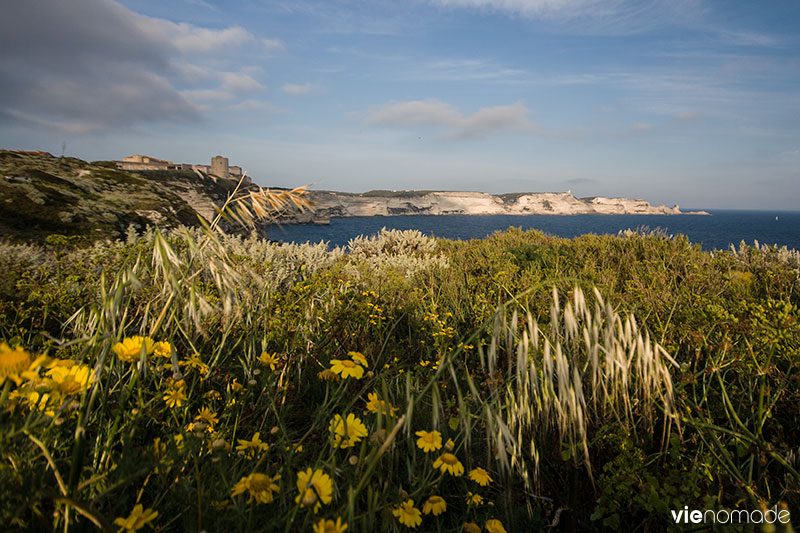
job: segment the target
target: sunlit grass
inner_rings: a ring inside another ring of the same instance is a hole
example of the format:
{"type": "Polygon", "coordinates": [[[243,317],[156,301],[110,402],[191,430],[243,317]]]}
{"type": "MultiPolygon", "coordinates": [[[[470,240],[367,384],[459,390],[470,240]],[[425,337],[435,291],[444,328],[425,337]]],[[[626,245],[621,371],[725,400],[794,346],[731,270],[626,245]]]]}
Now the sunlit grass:
{"type": "Polygon", "coordinates": [[[797,410],[800,337],[796,267],[791,253],[755,248],[713,255],[664,235],[588,236],[571,242],[517,230],[470,243],[438,241],[413,232],[386,232],[331,252],[320,246],[276,245],[251,237],[224,235],[219,226],[225,216],[247,225],[290,204],[306,208],[300,191],[252,197],[233,194],[217,220],[200,230],[158,231],[88,248],[2,248],[14,288],[4,288],[0,319],[0,474],[3,523],[12,529],[77,530],[87,524],[107,530],[364,531],[519,531],[560,524],[577,529],[616,529],[623,522],[667,528],[670,507],[798,504],[797,410]]]}

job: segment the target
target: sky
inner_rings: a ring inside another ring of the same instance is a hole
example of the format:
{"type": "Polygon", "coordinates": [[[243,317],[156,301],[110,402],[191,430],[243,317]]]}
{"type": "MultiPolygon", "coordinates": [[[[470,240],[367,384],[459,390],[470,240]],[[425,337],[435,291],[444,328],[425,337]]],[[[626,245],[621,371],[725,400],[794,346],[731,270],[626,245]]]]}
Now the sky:
{"type": "Polygon", "coordinates": [[[800,1],[741,2],[694,0],[206,0],[6,0],[0,24],[0,147],[44,151],[92,160],[112,160],[139,153],[183,163],[209,163],[212,155],[225,155],[261,185],[359,192],[375,189],[473,190],[493,193],[571,190],[577,196],[623,196],[690,208],[797,210],[800,202],[800,1]]]}

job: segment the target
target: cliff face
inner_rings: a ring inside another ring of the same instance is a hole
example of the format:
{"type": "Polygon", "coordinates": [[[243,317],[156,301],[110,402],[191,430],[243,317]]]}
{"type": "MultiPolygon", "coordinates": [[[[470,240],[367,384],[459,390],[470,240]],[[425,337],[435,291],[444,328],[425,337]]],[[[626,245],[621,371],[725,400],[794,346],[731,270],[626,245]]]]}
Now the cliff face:
{"type": "Polygon", "coordinates": [[[653,206],[644,200],[636,199],[596,197],[588,198],[578,198],[569,193],[521,193],[496,196],[478,192],[416,192],[412,191],[356,194],[319,191],[310,194],[315,208],[315,217],[382,216],[403,215],[451,215],[455,214],[468,215],[585,214],[708,214],[704,212],[682,213],[678,207],[653,206]]]}

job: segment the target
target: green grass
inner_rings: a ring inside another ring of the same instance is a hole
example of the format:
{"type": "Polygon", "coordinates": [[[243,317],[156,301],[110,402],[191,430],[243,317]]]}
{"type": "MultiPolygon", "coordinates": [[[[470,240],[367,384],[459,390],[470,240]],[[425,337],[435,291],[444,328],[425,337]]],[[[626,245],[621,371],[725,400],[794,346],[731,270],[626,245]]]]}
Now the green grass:
{"type": "Polygon", "coordinates": [[[0,244],[0,341],[93,369],[96,380],[72,393],[63,391],[43,367],[17,384],[6,379],[0,413],[0,519],[8,528],[77,530],[127,517],[137,504],[159,512],[151,524],[163,530],[307,531],[322,518],[348,522],[348,531],[406,530],[392,511],[410,499],[418,510],[432,494],[445,498],[448,510],[439,516],[422,515],[421,531],[460,531],[464,523],[500,519],[508,531],[538,530],[556,521],[566,530],[669,530],[671,509],[756,509],[784,504],[795,514],[799,505],[800,376],[799,270],[792,253],[758,246],[708,254],[682,237],[632,233],[619,237],[589,235],[571,240],[513,229],[471,242],[434,240],[413,232],[387,232],[333,251],[315,245],[280,245],[203,230],[184,229],[165,234],[154,231],[88,247],[76,239],[53,237],[41,245],[0,244]],[[317,511],[296,502],[298,474],[311,467],[331,478],[334,493],[317,511]],[[416,444],[416,431],[439,430],[466,472],[455,477],[432,467],[445,448],[426,454],[416,444]],[[135,353],[132,362],[120,358],[113,346],[136,334],[171,343],[167,357],[135,353]],[[254,473],[278,476],[270,503],[248,502],[248,492],[233,497],[237,483],[254,473]],[[361,420],[368,434],[347,448],[336,447],[330,421],[350,414],[361,420]],[[361,352],[369,363],[360,379],[322,380],[334,360],[352,360],[349,352],[361,352]],[[236,449],[257,434],[270,448],[249,454],[236,449]],[[398,411],[373,413],[367,409],[371,392],[398,411]],[[182,378],[186,400],[172,407],[164,400],[182,378]],[[481,487],[465,473],[483,467],[494,481],[481,487]],[[31,392],[51,393],[49,404],[31,405],[31,392]],[[196,418],[205,407],[216,415],[212,424],[196,418]],[[481,505],[468,505],[468,493],[481,495],[481,505]],[[275,369],[258,358],[275,353],[275,369]]]}

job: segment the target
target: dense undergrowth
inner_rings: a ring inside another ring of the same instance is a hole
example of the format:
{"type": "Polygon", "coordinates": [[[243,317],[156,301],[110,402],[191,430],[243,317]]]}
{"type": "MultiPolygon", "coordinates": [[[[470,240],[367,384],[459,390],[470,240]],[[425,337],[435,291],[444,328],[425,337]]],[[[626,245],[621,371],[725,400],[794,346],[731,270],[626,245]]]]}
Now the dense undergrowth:
{"type": "Polygon", "coordinates": [[[800,269],[795,253],[758,246],[708,254],[682,237],[630,232],[617,237],[589,235],[569,240],[513,229],[482,240],[463,242],[430,239],[414,232],[389,232],[330,251],[323,245],[288,245],[185,229],[81,247],[55,235],[43,246],[0,245],[0,332],[3,390],[0,405],[0,524],[21,529],[158,528],[162,530],[303,531],[348,525],[347,531],[401,530],[460,531],[466,523],[490,531],[619,529],[658,531],[670,529],[672,509],[800,509],[800,269]]]}

